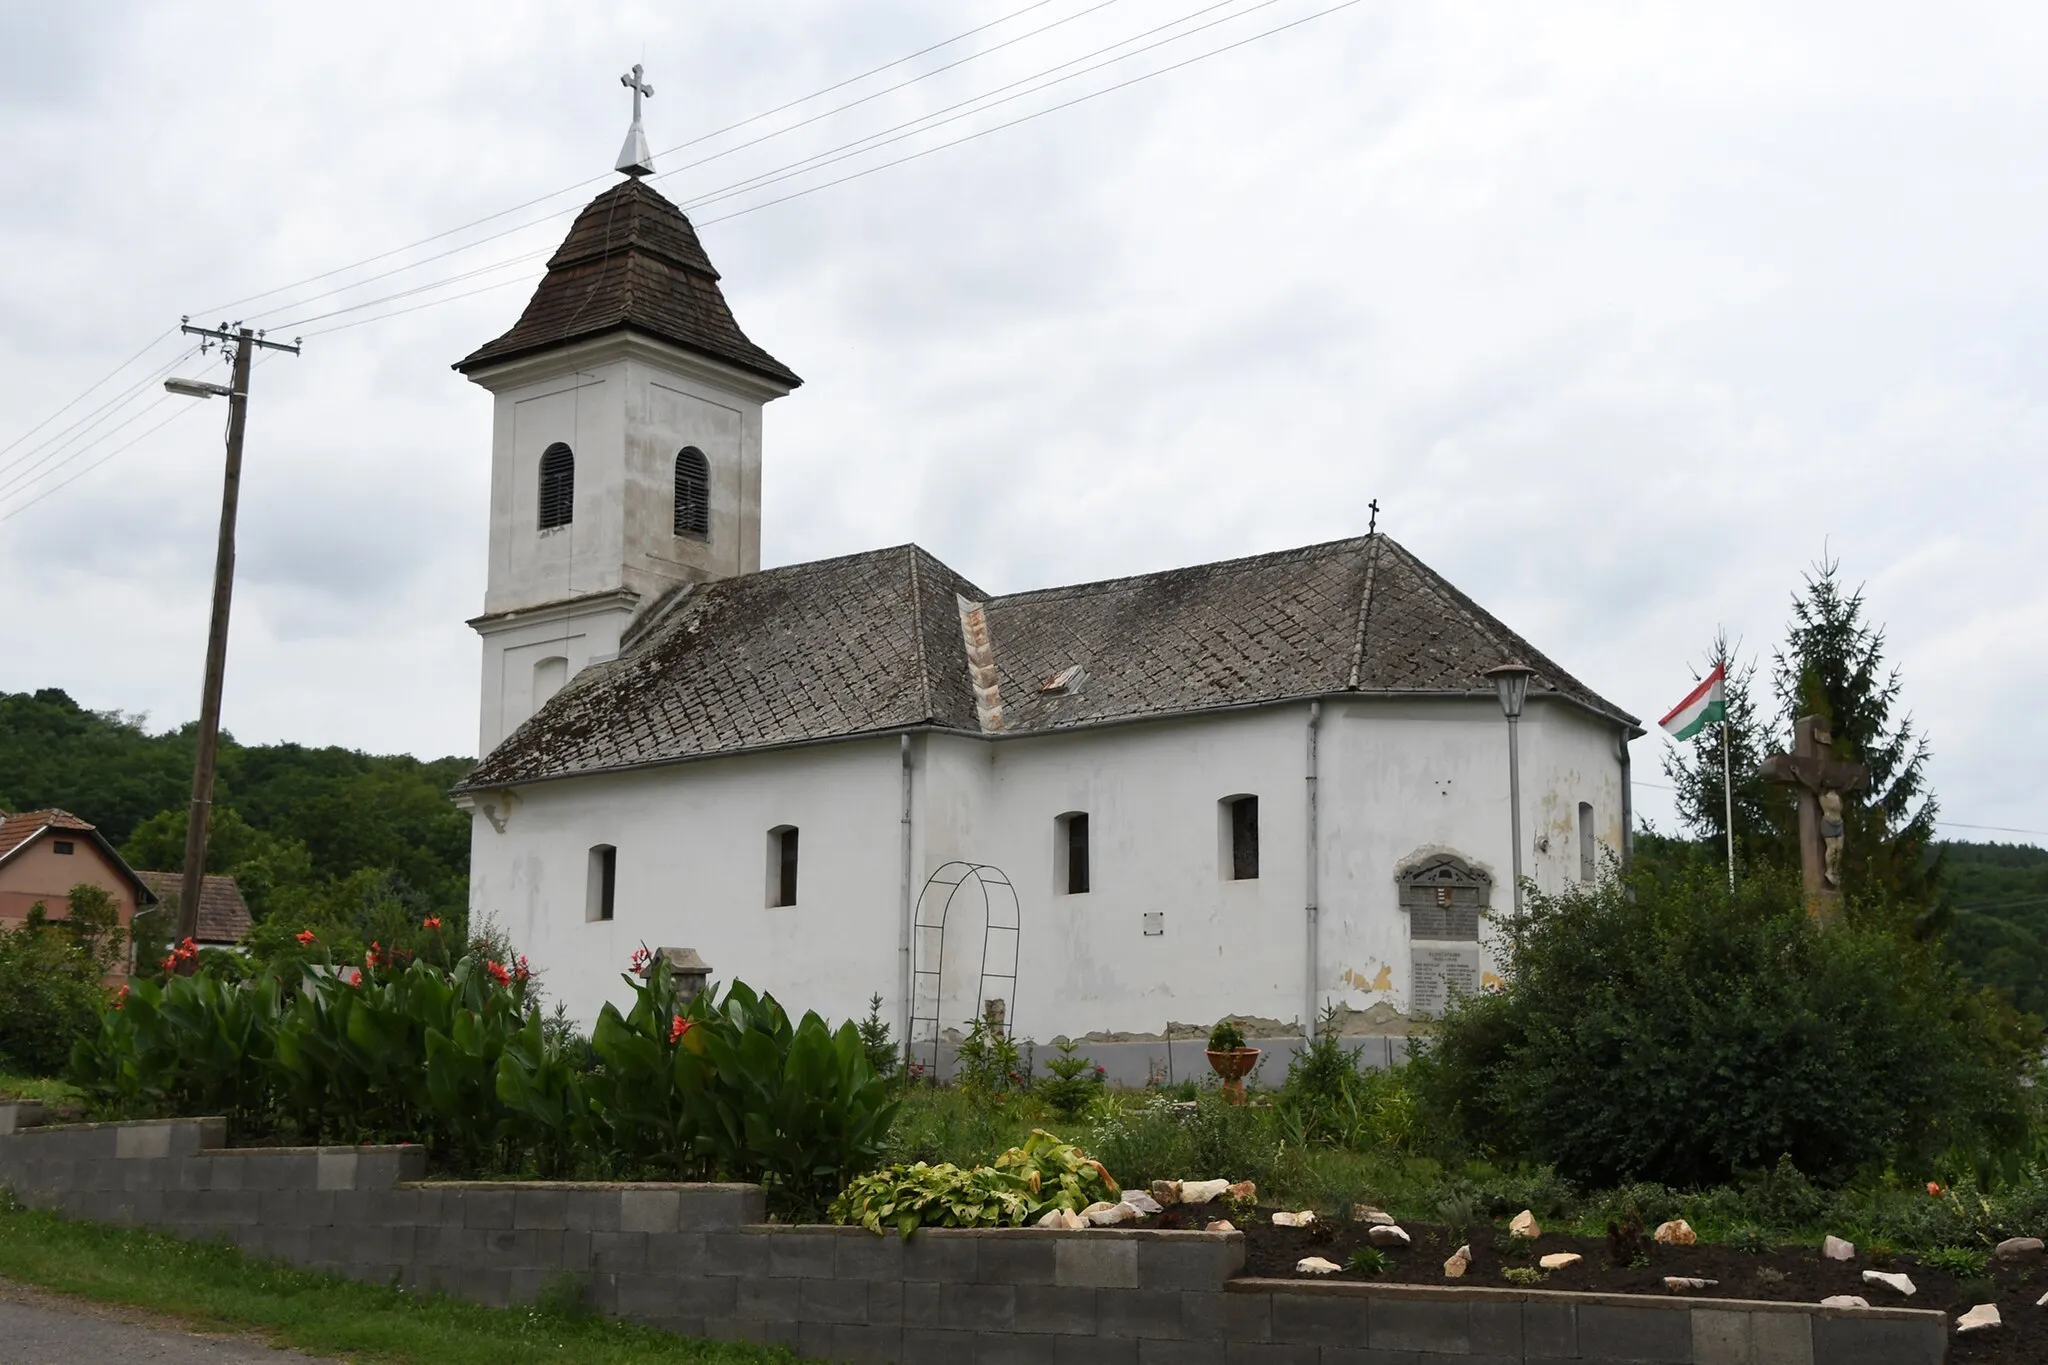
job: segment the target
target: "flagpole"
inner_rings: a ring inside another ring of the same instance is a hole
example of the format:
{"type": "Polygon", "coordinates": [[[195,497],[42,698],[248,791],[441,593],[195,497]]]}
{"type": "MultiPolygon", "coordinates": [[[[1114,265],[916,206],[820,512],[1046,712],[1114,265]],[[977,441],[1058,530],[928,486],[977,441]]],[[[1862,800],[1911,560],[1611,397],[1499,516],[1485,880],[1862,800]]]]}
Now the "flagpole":
{"type": "Polygon", "coordinates": [[[1720,725],[1724,783],[1724,815],[1729,889],[1732,895],[1735,889],[1735,863],[1732,816],[1732,785],[1730,777],[1730,756],[1729,727],[1730,719],[1724,705],[1724,714],[1720,725]]]}

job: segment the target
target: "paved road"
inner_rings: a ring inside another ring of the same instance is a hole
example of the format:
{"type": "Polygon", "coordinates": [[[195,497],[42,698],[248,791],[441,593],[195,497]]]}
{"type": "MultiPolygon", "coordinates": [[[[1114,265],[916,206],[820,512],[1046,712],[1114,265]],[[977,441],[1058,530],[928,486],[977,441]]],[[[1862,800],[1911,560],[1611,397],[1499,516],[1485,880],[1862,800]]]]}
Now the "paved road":
{"type": "Polygon", "coordinates": [[[316,1358],[272,1348],[248,1338],[200,1335],[118,1310],[57,1298],[12,1285],[0,1284],[0,1358],[12,1365],[229,1365],[260,1361],[267,1365],[301,1365],[316,1358]]]}

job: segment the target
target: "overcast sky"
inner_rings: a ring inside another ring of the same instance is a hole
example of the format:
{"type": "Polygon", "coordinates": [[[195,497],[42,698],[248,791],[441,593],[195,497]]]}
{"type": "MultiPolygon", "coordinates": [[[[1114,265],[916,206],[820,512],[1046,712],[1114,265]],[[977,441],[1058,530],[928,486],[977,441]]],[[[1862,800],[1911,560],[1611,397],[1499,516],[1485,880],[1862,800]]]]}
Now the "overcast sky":
{"type": "MultiPolygon", "coordinates": [[[[767,203],[1317,14],[1339,0],[1007,0],[818,4],[61,5],[0,2],[0,445],[14,440],[134,353],[141,361],[0,458],[0,691],[60,686],[89,706],[147,712],[155,729],[196,715],[218,497],[222,405],[157,400],[181,312],[307,333],[307,351],[256,371],[225,723],[237,736],[438,755],[473,751],[486,531],[490,400],[447,367],[517,317],[542,254],[609,175],[629,114],[618,74],[640,60],[656,90],[646,127],[658,154],[998,19],[1004,22],[845,88],[658,158],[659,190],[692,211],[741,325],[808,382],[766,412],[764,562],[770,566],[914,539],[997,593],[1272,550],[1363,532],[1373,497],[1384,528],[1593,687],[1650,723],[1685,693],[1717,625],[1768,656],[1805,567],[1832,552],[1888,630],[1948,820],[2048,835],[2048,552],[2048,9],[2038,4],[1423,4],[1365,0],[1118,91],[784,203],[767,203]],[[701,206],[692,202],[978,96],[1012,100],[701,206]],[[329,279],[230,305],[551,194],[536,206],[329,279]],[[143,380],[134,400],[56,445],[44,441],[143,380]],[[964,64],[838,113],[828,110],[965,57],[964,64]],[[1175,41],[1041,90],[1040,84],[1166,38],[1175,41]],[[319,321],[300,321],[459,276],[467,279],[319,321]]],[[[1637,774],[1661,783],[1656,734],[1636,743],[1637,774]]],[[[1669,828],[1669,794],[1646,785],[1639,808],[1669,828]]],[[[174,372],[224,378],[194,357],[174,372]]]]}

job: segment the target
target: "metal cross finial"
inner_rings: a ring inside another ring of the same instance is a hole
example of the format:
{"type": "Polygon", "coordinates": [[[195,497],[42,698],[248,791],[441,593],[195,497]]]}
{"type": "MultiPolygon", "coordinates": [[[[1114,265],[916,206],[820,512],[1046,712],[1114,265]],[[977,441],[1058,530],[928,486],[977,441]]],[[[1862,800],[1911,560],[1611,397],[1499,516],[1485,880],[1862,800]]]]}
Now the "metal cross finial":
{"type": "Polygon", "coordinates": [[[642,97],[651,97],[655,93],[653,87],[644,81],[644,68],[636,62],[629,73],[620,77],[621,84],[631,90],[633,95],[632,121],[615,168],[627,175],[637,177],[652,174],[652,159],[642,126],[642,97]]]}
{"type": "Polygon", "coordinates": [[[1379,507],[1376,499],[1369,501],[1369,510],[1370,514],[1368,534],[1374,534],[1376,530],[1376,523],[1379,507]]]}

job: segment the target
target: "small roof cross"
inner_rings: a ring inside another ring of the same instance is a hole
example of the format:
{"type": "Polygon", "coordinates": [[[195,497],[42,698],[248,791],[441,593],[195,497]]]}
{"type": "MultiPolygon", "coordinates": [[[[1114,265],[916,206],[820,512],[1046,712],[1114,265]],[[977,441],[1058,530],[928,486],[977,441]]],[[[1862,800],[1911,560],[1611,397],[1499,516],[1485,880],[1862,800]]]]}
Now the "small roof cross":
{"type": "Polygon", "coordinates": [[[655,92],[652,86],[644,81],[644,67],[636,62],[629,73],[620,77],[621,84],[631,90],[633,99],[632,121],[615,167],[620,172],[635,177],[653,174],[652,158],[642,126],[642,96],[651,98],[655,92]]]}

